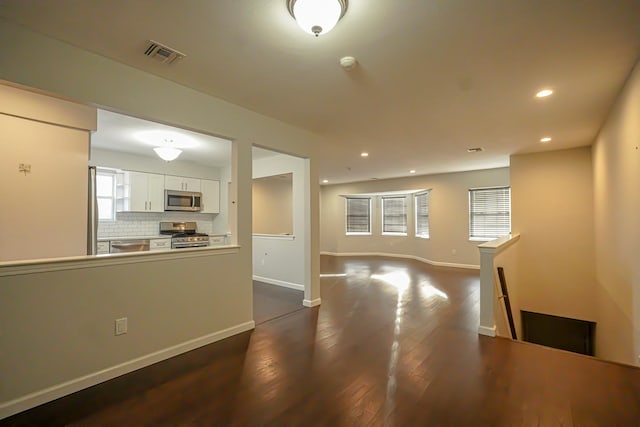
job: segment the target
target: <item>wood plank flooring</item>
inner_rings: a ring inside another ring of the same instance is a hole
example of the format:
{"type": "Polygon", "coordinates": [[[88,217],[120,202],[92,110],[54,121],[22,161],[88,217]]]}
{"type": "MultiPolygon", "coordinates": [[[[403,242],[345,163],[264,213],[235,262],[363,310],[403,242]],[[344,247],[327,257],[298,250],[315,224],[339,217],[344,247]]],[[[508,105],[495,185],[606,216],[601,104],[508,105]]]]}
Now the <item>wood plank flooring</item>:
{"type": "Polygon", "coordinates": [[[379,258],[322,258],[322,272],[335,275],[322,278],[322,306],[311,309],[296,310],[258,325],[254,331],[241,334],[135,372],[1,421],[0,425],[45,425],[176,426],[180,425],[253,426],[640,426],[640,370],[544,347],[477,335],[479,286],[478,271],[438,268],[411,261],[379,258]]]}
{"type": "Polygon", "coordinates": [[[304,292],[256,281],[253,284],[254,307],[253,311],[255,324],[259,325],[265,322],[291,313],[295,311],[305,309],[302,303],[304,296],[304,292]]]}

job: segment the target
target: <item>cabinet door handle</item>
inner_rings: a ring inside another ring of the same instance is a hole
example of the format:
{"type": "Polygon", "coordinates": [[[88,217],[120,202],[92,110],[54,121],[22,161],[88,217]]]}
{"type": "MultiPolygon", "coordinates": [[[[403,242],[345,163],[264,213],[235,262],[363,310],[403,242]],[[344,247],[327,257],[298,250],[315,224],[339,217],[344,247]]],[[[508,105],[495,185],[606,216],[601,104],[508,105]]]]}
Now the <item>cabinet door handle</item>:
{"type": "Polygon", "coordinates": [[[151,210],[151,201],[149,201],[149,210],[151,210]]]}
{"type": "Polygon", "coordinates": [[[148,202],[146,200],[145,202],[145,211],[148,210],[147,207],[148,202]]]}

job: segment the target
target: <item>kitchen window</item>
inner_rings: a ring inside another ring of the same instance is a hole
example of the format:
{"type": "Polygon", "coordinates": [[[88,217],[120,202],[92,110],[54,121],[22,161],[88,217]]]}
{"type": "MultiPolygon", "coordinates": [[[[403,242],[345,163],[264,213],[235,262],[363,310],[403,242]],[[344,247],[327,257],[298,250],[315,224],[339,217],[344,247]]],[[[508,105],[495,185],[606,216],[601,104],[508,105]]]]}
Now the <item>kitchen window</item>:
{"type": "Polygon", "coordinates": [[[382,215],[383,219],[382,230],[383,234],[398,235],[407,235],[407,227],[406,196],[396,196],[392,197],[382,197],[382,215]]]}
{"type": "Polygon", "coordinates": [[[346,197],[346,235],[371,235],[371,198],[365,197],[354,198],[346,197]]]}
{"type": "Polygon", "coordinates": [[[97,169],[96,174],[96,195],[98,210],[98,219],[101,221],[115,221],[115,194],[116,176],[114,172],[97,169]]]}
{"type": "Polygon", "coordinates": [[[414,195],[415,215],[415,236],[422,238],[429,238],[429,209],[430,191],[426,191],[414,195]]]}
{"type": "Polygon", "coordinates": [[[486,241],[507,235],[511,232],[510,211],[510,187],[498,187],[496,188],[482,188],[469,190],[469,236],[470,240],[486,241]]]}

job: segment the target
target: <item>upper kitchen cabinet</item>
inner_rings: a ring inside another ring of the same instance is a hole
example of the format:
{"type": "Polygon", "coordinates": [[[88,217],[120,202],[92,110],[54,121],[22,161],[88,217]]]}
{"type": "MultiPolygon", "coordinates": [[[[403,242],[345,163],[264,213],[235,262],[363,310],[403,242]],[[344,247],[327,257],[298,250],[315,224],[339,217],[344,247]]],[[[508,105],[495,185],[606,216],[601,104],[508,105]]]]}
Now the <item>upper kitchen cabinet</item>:
{"type": "Polygon", "coordinates": [[[165,175],[164,184],[166,190],[185,191],[197,192],[201,192],[201,180],[199,179],[176,176],[165,175]]]}
{"type": "Polygon", "coordinates": [[[164,201],[165,175],[126,171],[118,175],[118,182],[117,211],[144,212],[164,212],[164,201]]]}
{"type": "Polygon", "coordinates": [[[201,189],[203,200],[202,213],[214,213],[216,214],[220,212],[220,182],[213,180],[201,180],[201,189]]]}

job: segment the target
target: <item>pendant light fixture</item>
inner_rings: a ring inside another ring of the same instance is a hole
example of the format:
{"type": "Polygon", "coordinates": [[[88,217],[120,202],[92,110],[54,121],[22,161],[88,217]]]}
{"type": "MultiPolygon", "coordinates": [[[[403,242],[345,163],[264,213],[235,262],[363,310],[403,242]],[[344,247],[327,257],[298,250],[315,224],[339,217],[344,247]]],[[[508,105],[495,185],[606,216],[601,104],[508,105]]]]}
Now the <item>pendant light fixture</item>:
{"type": "Polygon", "coordinates": [[[343,17],[348,7],[348,0],[287,0],[287,5],[289,12],[304,31],[317,37],[325,34],[332,30],[340,19],[343,17]]]}

